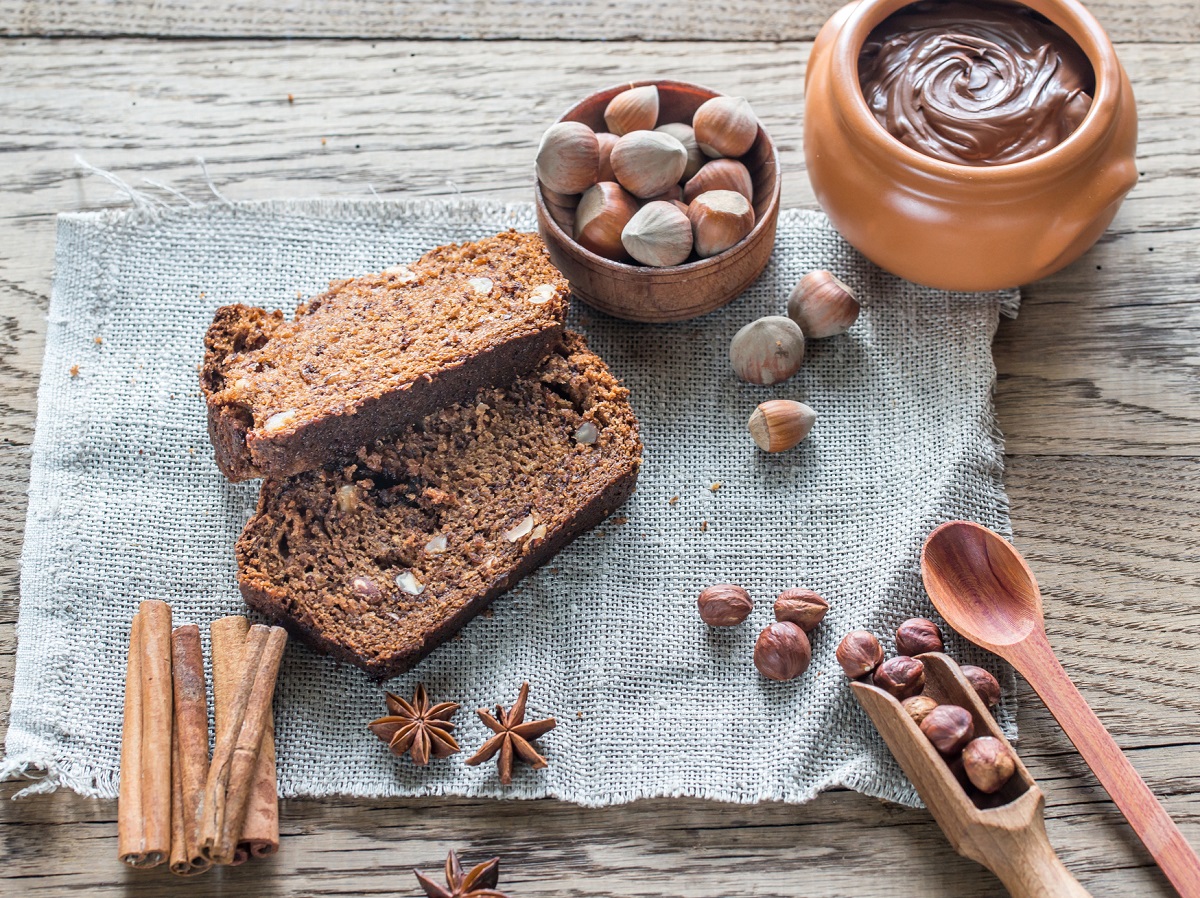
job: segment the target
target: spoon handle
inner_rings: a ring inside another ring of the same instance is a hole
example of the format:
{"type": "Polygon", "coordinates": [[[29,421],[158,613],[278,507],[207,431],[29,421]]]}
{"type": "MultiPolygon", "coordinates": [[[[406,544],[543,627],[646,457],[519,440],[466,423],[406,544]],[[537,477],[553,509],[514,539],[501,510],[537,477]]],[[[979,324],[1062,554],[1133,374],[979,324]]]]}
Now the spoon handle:
{"type": "Polygon", "coordinates": [[[1021,653],[1014,653],[1010,659],[1039,695],[1178,893],[1185,898],[1200,898],[1200,858],[1077,689],[1058,661],[1043,632],[1026,639],[1021,653]]]}

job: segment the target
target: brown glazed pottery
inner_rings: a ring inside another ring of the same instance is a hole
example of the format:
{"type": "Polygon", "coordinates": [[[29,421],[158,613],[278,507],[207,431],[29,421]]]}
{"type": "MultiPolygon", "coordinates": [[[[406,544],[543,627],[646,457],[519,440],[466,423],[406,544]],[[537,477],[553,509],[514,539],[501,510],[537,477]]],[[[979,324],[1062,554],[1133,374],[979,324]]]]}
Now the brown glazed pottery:
{"type": "MultiPolygon", "coordinates": [[[[755,225],[748,237],[716,256],[671,267],[655,268],[611,261],[581,247],[551,216],[539,181],[535,187],[535,202],[540,234],[546,243],[552,261],[569,280],[573,294],[593,307],[622,319],[654,323],[686,320],[713,311],[739,296],[764,269],[773,250],[782,183],[774,144],[761,124],[755,144],[742,159],[753,178],[755,225]]],[[[595,93],[570,108],[558,121],[579,121],[598,131],[606,131],[603,113],[611,98],[631,87],[653,84],[658,87],[660,98],[659,124],[675,121],[690,122],[699,105],[720,93],[694,84],[668,80],[647,80],[620,84],[595,93]]]]}
{"type": "Polygon", "coordinates": [[[858,77],[859,54],[868,34],[892,13],[908,5],[911,0],[861,0],[843,7],[821,28],[807,66],[804,146],[808,172],[818,201],[842,235],[873,262],[890,272],[920,284],[951,290],[988,290],[1020,285],[1050,274],[1080,257],[1110,224],[1122,200],[1136,182],[1136,108],[1130,84],[1107,35],[1083,5],[1075,0],[1022,0],[1024,4],[1063,29],[1087,55],[1097,83],[1091,108],[1080,126],[1060,144],[1030,160],[991,166],[959,165],[932,158],[899,142],[874,118],[864,99],[858,77]]]}

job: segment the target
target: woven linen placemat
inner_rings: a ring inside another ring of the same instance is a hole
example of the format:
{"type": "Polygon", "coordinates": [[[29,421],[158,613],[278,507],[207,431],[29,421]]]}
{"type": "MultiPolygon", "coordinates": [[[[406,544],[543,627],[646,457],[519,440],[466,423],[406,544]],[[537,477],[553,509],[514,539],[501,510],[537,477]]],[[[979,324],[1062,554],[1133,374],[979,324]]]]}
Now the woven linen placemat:
{"type": "MultiPolygon", "coordinates": [[[[999,439],[990,402],[995,375],[990,346],[1001,312],[1016,310],[1017,292],[968,295],[919,288],[881,272],[846,244],[819,213],[791,210],[780,215],[776,250],[762,278],[727,308],[687,323],[653,326],[617,321],[575,302],[571,320],[631,390],[646,449],[638,491],[618,515],[584,536],[411,672],[382,686],[294,641],[288,649],[276,697],[279,782],[283,796],[442,794],[558,798],[595,806],[655,796],[699,796],[729,801],[806,800],[837,784],[912,805],[915,794],[848,690],[833,653],[847,630],[867,626],[886,638],[905,617],[934,614],[920,584],[917,555],[924,536],[942,521],[963,517],[1009,532],[999,439]],[[731,372],[726,351],[735,330],[760,315],[782,313],[791,285],[813,268],[829,268],[855,288],[864,311],[848,335],[811,343],[801,373],[773,389],[742,384],[731,372]],[[422,769],[390,755],[364,724],[384,712],[384,687],[407,696],[420,680],[435,700],[457,699],[461,754],[422,769]],[[814,587],[832,606],[814,637],[812,668],[796,682],[767,682],[751,665],[753,642],[781,588],[814,587]],[[511,787],[501,786],[493,763],[471,769],[463,763],[489,734],[472,710],[514,700],[523,679],[531,681],[530,716],[556,716],[560,725],[541,740],[550,768],[519,767],[511,787]],[[770,397],[803,399],[820,412],[812,434],[798,449],[771,457],[753,447],[744,425],[756,403],[770,397]],[[742,583],[758,602],[748,623],[725,631],[707,628],[695,613],[696,594],[713,582],[742,583]]],[[[35,791],[65,786],[88,796],[116,796],[125,660],[130,618],[142,598],[166,599],[179,622],[206,625],[216,617],[245,610],[235,583],[234,543],[255,502],[258,483],[228,484],[214,466],[197,379],[204,332],[217,306],[238,301],[289,310],[330,281],[411,260],[434,245],[536,226],[530,205],[456,201],[294,201],[112,211],[61,216],[32,467],[22,573],[16,673],[3,774],[39,776],[35,791]]],[[[1012,675],[954,636],[947,649],[962,661],[992,664],[1006,687],[999,720],[1013,732],[1012,675]]]]}

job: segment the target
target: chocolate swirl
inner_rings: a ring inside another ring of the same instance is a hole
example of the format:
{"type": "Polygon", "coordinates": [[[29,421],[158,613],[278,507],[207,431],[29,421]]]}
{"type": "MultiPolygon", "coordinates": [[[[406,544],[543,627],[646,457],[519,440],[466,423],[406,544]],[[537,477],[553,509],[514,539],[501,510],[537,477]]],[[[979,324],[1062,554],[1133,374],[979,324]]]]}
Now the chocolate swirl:
{"type": "Polygon", "coordinates": [[[893,136],[920,152],[955,164],[996,165],[1029,159],[1061,143],[1079,126],[1091,105],[1094,77],[1085,55],[1061,29],[1023,7],[997,3],[927,2],[914,4],[887,18],[869,35],[859,58],[859,74],[863,95],[876,118],[893,136]]]}

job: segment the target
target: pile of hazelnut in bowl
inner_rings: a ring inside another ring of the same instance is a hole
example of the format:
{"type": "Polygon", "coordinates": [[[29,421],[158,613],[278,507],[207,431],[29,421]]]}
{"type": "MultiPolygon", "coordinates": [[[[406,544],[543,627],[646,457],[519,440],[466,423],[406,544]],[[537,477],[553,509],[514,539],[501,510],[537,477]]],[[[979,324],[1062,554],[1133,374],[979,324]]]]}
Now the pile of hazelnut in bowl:
{"type": "Polygon", "coordinates": [[[682,320],[716,309],[741,293],[764,269],[773,247],[781,184],[775,148],[747,101],[681,82],[655,81],[620,86],[593,94],[572,108],[544,133],[538,151],[536,200],[539,228],[556,266],[568,277],[574,294],[594,306],[622,318],[649,322],[682,320]]]}

